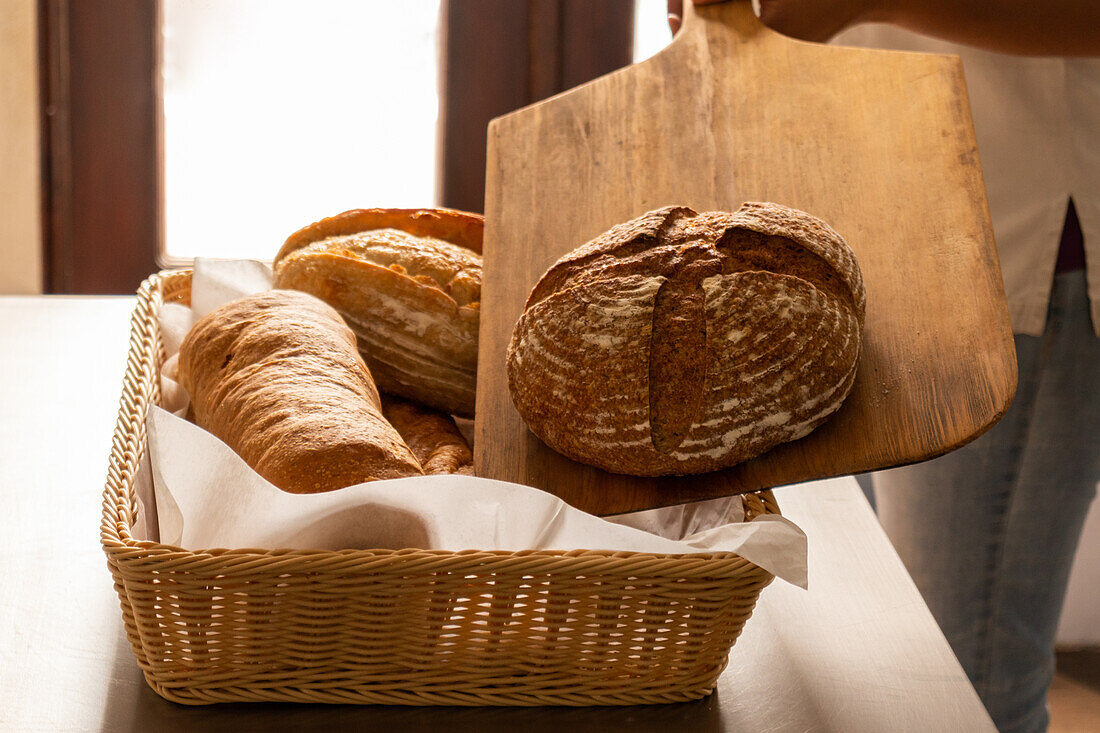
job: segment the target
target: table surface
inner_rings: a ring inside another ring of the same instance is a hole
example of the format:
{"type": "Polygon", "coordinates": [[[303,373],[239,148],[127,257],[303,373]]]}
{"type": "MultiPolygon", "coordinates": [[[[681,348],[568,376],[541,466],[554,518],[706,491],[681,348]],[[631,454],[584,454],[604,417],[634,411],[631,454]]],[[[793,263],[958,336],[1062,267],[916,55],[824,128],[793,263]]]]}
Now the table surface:
{"type": "Polygon", "coordinates": [[[124,635],[119,605],[98,540],[101,498],[127,348],[132,297],[0,297],[0,462],[3,515],[0,524],[0,730],[306,730],[326,726],[379,726],[379,730],[475,730],[574,731],[630,729],[636,731],[994,731],[989,718],[854,481],[847,478],[775,491],[783,512],[805,530],[809,539],[810,590],[804,591],[778,581],[765,590],[712,695],[692,703],[616,708],[424,708],[274,704],[238,704],[191,708],[163,701],[146,686],[124,635]]]}

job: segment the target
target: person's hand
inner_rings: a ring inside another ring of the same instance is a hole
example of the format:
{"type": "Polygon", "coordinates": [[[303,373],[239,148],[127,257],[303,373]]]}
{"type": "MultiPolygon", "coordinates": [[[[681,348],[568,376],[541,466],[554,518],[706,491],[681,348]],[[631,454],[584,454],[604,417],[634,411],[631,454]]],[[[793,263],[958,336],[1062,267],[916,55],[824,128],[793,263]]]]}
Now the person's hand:
{"type": "MultiPolygon", "coordinates": [[[[823,42],[850,26],[865,22],[887,23],[915,32],[1000,53],[1048,56],[1100,56],[1100,3],[1096,0],[884,0],[760,0],[760,19],[765,25],[785,35],[804,40],[823,42]]],[[[668,0],[669,23],[674,33],[681,27],[683,0],[668,0]]],[[[725,0],[691,0],[697,5],[713,4],[725,0]]]]}
{"type": "Polygon", "coordinates": [[[760,0],[760,18],[764,24],[782,34],[807,41],[825,42],[848,27],[869,19],[875,8],[874,0],[760,0]]]}
{"type": "MultiPolygon", "coordinates": [[[[875,6],[875,0],[760,0],[760,19],[765,25],[785,35],[804,40],[824,42],[851,25],[869,19],[875,6]]],[[[675,35],[682,22],[682,0],[668,0],[668,16],[670,27],[675,35]]],[[[695,5],[709,5],[726,0],[693,0],[695,5]]]]}

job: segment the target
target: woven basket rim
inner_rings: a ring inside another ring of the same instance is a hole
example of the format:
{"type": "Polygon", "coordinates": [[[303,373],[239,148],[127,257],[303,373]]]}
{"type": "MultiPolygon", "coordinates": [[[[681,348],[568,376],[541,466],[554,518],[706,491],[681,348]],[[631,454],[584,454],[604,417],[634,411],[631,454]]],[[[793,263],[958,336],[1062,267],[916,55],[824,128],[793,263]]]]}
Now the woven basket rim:
{"type": "MultiPolygon", "coordinates": [[[[465,560],[544,557],[550,559],[567,557],[678,560],[699,563],[751,563],[734,552],[660,553],[588,549],[556,550],[436,550],[419,548],[318,550],[282,548],[206,548],[194,550],[148,540],[137,540],[131,535],[129,518],[137,514],[134,485],[138,462],[147,447],[144,420],[148,406],[154,402],[160,375],[152,368],[156,362],[154,348],[163,351],[159,341],[157,315],[167,289],[189,292],[192,267],[161,271],[149,276],[138,288],[136,305],[131,318],[131,339],[119,410],[113,437],[109,469],[103,495],[100,539],[103,550],[113,561],[162,559],[179,560],[253,559],[259,563],[257,569],[292,558],[306,560],[349,560],[433,558],[465,560]]],[[[763,503],[768,513],[780,514],[771,490],[740,495],[746,497],[755,496],[763,503]]]]}

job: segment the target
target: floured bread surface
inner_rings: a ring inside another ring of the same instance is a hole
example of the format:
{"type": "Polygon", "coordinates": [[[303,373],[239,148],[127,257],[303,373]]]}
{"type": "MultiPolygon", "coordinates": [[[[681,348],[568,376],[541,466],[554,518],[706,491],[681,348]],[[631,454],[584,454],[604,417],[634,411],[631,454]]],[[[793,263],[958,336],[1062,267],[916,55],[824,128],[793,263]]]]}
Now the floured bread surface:
{"type": "Polygon", "coordinates": [[[860,352],[865,305],[864,287],[855,257],[841,237],[821,220],[778,204],[747,204],[735,213],[698,213],[683,207],[662,208],[614,228],[559,260],[535,286],[513,333],[507,359],[510,391],[517,409],[532,431],[552,448],[573,459],[614,472],[641,475],[693,474],[735,465],[784,442],[807,435],[839,407],[851,389],[860,352]]]}
{"type": "Polygon", "coordinates": [[[423,474],[418,461],[394,428],[383,418],[377,388],[356,349],[355,337],[334,309],[309,294],[277,289],[239,299],[214,310],[196,323],[180,346],[179,379],[190,395],[195,422],[224,441],[264,478],[289,493],[311,493],[332,490],[368,481],[423,474]]]}
{"type": "Polygon", "coordinates": [[[432,216],[407,214],[403,217],[386,210],[362,210],[325,220],[290,237],[275,262],[275,286],[309,292],[335,307],[355,333],[360,351],[380,389],[450,413],[471,417],[475,400],[482,257],[471,249],[430,234],[454,235],[462,242],[471,242],[473,229],[480,227],[480,216],[439,210],[432,216]]]}

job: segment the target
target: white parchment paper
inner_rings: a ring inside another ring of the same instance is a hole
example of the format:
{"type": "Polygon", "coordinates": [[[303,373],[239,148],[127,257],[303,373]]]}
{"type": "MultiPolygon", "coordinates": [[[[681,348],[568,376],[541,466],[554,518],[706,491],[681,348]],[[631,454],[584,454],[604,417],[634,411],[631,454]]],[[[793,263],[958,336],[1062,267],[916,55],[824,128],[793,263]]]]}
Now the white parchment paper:
{"type": "Polygon", "coordinates": [[[338,549],[407,548],[454,550],[587,549],[661,553],[736,552],[784,580],[805,588],[807,584],[806,535],[786,518],[766,514],[744,523],[740,498],[733,497],[603,519],[580,511],[548,493],[524,486],[468,476],[431,476],[372,482],[322,494],[298,495],[282,492],[261,477],[219,439],[186,420],[187,395],[174,380],[176,356],[181,340],[195,320],[224,302],[271,287],[270,268],[261,262],[197,260],[192,289],[193,310],[176,304],[163,306],[160,320],[168,357],[162,372],[163,409],[152,407],[146,421],[149,440],[148,461],[137,474],[139,514],[133,536],[189,549],[233,548],[334,550],[338,549]]]}

